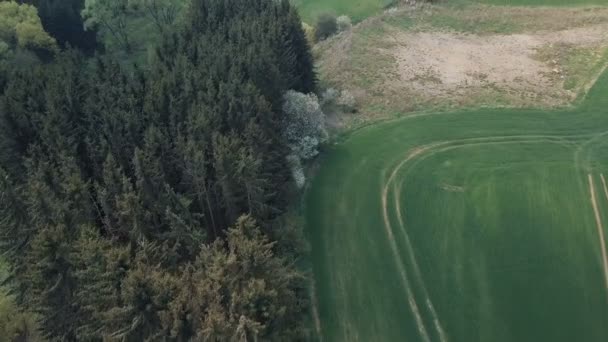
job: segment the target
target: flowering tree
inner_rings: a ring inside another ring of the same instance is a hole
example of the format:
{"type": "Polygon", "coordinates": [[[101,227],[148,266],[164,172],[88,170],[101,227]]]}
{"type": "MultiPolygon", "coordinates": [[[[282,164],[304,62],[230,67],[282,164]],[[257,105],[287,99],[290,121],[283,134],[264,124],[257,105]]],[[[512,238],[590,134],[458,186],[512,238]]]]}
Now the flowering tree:
{"type": "Polygon", "coordinates": [[[315,94],[303,94],[290,90],[284,96],[284,101],[283,110],[285,114],[284,123],[284,134],[293,153],[303,160],[307,160],[312,158],[318,154],[318,145],[326,140],[328,136],[325,126],[325,116],[321,109],[318,98],[315,94]]]}
{"type": "Polygon", "coordinates": [[[296,185],[300,188],[304,186],[305,180],[302,168],[301,161],[311,159],[317,155],[319,145],[327,140],[328,136],[325,125],[325,115],[321,109],[318,98],[315,94],[305,94],[290,90],[284,94],[284,100],[283,111],[285,115],[283,122],[283,133],[288,142],[291,153],[288,159],[296,185]]]}

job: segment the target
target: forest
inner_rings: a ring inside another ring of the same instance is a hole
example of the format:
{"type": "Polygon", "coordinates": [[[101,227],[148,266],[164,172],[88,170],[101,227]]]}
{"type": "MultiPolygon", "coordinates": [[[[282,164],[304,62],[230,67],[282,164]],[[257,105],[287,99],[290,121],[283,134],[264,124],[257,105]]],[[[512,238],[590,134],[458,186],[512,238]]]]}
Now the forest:
{"type": "Polygon", "coordinates": [[[290,212],[299,195],[301,164],[313,156],[325,133],[317,107],[306,108],[318,86],[311,53],[298,12],[287,0],[204,0],[178,1],[144,0],[13,0],[0,2],[0,250],[2,254],[0,301],[0,341],[292,341],[306,339],[310,300],[308,275],[300,260],[305,250],[300,225],[290,212]]]}

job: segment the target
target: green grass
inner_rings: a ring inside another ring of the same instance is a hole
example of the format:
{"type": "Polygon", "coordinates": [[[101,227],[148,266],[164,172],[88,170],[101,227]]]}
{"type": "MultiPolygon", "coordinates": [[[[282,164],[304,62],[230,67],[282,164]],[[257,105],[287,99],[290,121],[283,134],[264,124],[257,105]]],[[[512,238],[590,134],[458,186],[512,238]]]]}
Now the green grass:
{"type": "MultiPolygon", "coordinates": [[[[608,62],[608,49],[601,47],[577,47],[565,44],[552,44],[540,48],[536,57],[541,61],[552,63],[555,62],[560,65],[564,75],[564,88],[569,90],[580,89],[584,87],[585,83],[599,73],[604,65],[608,62]]],[[[557,75],[549,75],[549,77],[557,78],[557,75]]]]}
{"type": "Polygon", "coordinates": [[[608,342],[608,299],[598,234],[587,177],[592,174],[606,235],[608,230],[608,199],[604,195],[600,175],[608,173],[608,73],[604,73],[579,107],[560,111],[489,109],[451,113],[415,115],[366,127],[346,135],[326,152],[306,197],[307,233],[312,246],[312,258],[316,283],[316,300],[322,339],[326,341],[426,341],[422,337],[426,332],[429,341],[469,342],[473,341],[512,342],[563,341],[608,342]],[[436,317],[445,335],[443,340],[434,322],[436,317]]]}
{"type": "Polygon", "coordinates": [[[292,0],[294,4],[298,7],[300,13],[304,21],[313,24],[321,13],[330,13],[338,16],[341,15],[348,15],[353,21],[358,22],[368,17],[380,12],[386,7],[391,5],[394,1],[392,0],[292,0]]]}
{"type": "MultiPolygon", "coordinates": [[[[379,13],[385,8],[398,1],[391,0],[292,0],[294,4],[298,7],[303,20],[308,23],[314,23],[317,17],[323,13],[332,13],[336,15],[349,15],[356,23],[366,18],[379,13]]],[[[478,3],[498,5],[527,6],[562,6],[585,5],[608,5],[608,0],[447,0],[448,4],[452,3],[458,5],[470,3],[478,3]]]]}
{"type": "Polygon", "coordinates": [[[477,2],[482,3],[497,5],[505,5],[528,6],[565,6],[588,5],[604,5],[608,4],[608,0],[476,0],[477,2]]]}

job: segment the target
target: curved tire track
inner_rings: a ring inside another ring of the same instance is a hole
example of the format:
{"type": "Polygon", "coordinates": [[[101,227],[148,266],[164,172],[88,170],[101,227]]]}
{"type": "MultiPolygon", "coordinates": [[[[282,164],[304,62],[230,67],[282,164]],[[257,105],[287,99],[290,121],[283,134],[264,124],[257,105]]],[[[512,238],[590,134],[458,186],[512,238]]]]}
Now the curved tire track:
{"type": "MultiPolygon", "coordinates": [[[[534,143],[549,142],[566,144],[570,143],[565,137],[573,138],[577,136],[535,135],[512,135],[510,136],[498,136],[463,139],[439,142],[412,148],[409,153],[392,171],[384,185],[382,192],[382,199],[383,217],[387,234],[391,247],[412,311],[416,318],[419,331],[425,341],[429,341],[429,336],[423,321],[408,278],[406,269],[398,249],[389,216],[388,207],[388,200],[389,188],[402,168],[408,163],[419,157],[428,157],[435,154],[452,149],[478,145],[513,143],[534,143]]],[[[396,187],[394,187],[395,197],[395,208],[401,231],[404,236],[408,255],[414,268],[414,275],[421,286],[427,307],[432,317],[434,326],[441,342],[447,342],[448,338],[441,325],[440,320],[433,305],[423,280],[404,222],[401,211],[400,199],[396,192],[396,187]]]]}

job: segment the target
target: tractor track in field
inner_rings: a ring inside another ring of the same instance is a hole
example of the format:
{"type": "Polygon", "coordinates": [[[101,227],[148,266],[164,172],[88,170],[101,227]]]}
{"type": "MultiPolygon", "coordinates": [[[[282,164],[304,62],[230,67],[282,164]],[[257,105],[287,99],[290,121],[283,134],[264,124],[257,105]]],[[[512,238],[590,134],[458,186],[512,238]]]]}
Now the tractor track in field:
{"type": "MultiPolygon", "coordinates": [[[[608,131],[595,133],[552,135],[553,134],[503,135],[467,138],[439,141],[417,146],[410,148],[404,158],[388,172],[388,178],[382,184],[381,201],[385,232],[398,270],[410,309],[414,317],[417,328],[422,342],[431,342],[436,335],[439,342],[448,342],[448,336],[443,328],[424,281],[406,226],[402,211],[401,200],[397,190],[403,183],[402,179],[396,184],[397,177],[404,167],[410,167],[436,154],[455,149],[475,146],[505,144],[544,143],[543,142],[575,147],[575,163],[577,167],[583,166],[581,155],[585,150],[585,146],[608,134],[608,131]],[[410,260],[408,264],[404,260],[397,242],[399,238],[395,236],[396,232],[391,221],[389,207],[389,195],[394,192],[394,207],[401,234],[405,241],[406,254],[410,260]],[[434,332],[430,335],[421,311],[425,307],[432,321],[434,332]],[[419,304],[415,298],[413,283],[419,287],[424,304],[419,304]]],[[[359,338],[349,333],[353,326],[342,322],[345,336],[353,338],[359,338]]],[[[316,313],[315,324],[318,336],[322,336],[322,328],[316,313]]],[[[608,259],[604,258],[605,273],[608,274],[608,259]]],[[[402,118],[407,119],[433,114],[425,114],[402,118]]],[[[606,284],[608,291],[608,275],[606,284]]]]}
{"type": "Polygon", "coordinates": [[[402,259],[400,256],[396,241],[390,222],[388,210],[388,186],[396,174],[396,171],[410,160],[415,158],[419,155],[430,149],[437,146],[441,146],[441,143],[437,143],[412,149],[407,158],[402,161],[390,176],[388,181],[383,190],[381,198],[382,202],[384,225],[392,252],[400,274],[406,293],[410,307],[416,319],[419,332],[424,341],[430,341],[428,333],[425,327],[408,278],[405,266],[402,259]]]}
{"type": "Polygon", "coordinates": [[[315,329],[316,336],[319,338],[319,342],[323,342],[321,322],[319,314],[318,306],[317,301],[316,286],[314,280],[312,280],[311,285],[310,293],[311,301],[311,307],[312,313],[315,329]]]}
{"type": "Polygon", "coordinates": [[[589,158],[590,152],[586,153],[584,161],[580,155],[585,152],[586,148],[590,146],[597,141],[602,138],[608,136],[608,131],[604,131],[594,134],[592,134],[590,139],[580,145],[575,152],[574,157],[574,162],[576,167],[583,169],[591,170],[591,167],[589,163],[589,158]]]}
{"type": "MultiPolygon", "coordinates": [[[[594,210],[600,244],[602,256],[603,266],[604,275],[606,284],[606,289],[608,292],[608,258],[604,234],[604,229],[599,211],[595,194],[595,189],[592,175],[590,173],[588,176],[591,195],[591,199],[592,205],[594,210]]],[[[602,183],[603,190],[607,200],[608,200],[608,190],[605,179],[603,174],[600,174],[602,183]]]]}
{"type": "MultiPolygon", "coordinates": [[[[397,217],[405,237],[406,245],[408,250],[408,254],[414,266],[414,272],[415,276],[419,281],[424,295],[426,300],[426,304],[433,319],[433,323],[438,334],[440,341],[444,342],[448,340],[445,332],[442,327],[435,309],[433,305],[423,280],[421,272],[415,257],[414,251],[408,234],[405,231],[405,227],[401,212],[402,211],[397,209],[397,217]]],[[[396,208],[399,208],[400,197],[395,194],[395,204],[396,208]]]]}
{"type": "MultiPolygon", "coordinates": [[[[382,194],[381,193],[384,224],[394,258],[400,273],[412,311],[416,318],[419,331],[425,341],[429,340],[428,333],[420,315],[419,309],[412,291],[405,265],[400,256],[391,222],[389,217],[388,198],[390,187],[400,170],[413,160],[420,158],[426,158],[440,152],[463,147],[493,144],[518,143],[533,143],[550,142],[564,144],[573,143],[565,138],[585,137],[587,135],[510,135],[460,139],[456,140],[444,141],[418,146],[410,149],[406,157],[393,169],[383,187],[382,194]]],[[[396,184],[393,190],[395,194],[395,208],[401,232],[405,240],[407,252],[414,269],[414,275],[421,287],[426,305],[433,320],[434,327],[441,342],[447,342],[448,338],[433,305],[423,280],[403,218],[401,211],[400,199],[396,192],[396,184]]]]}

